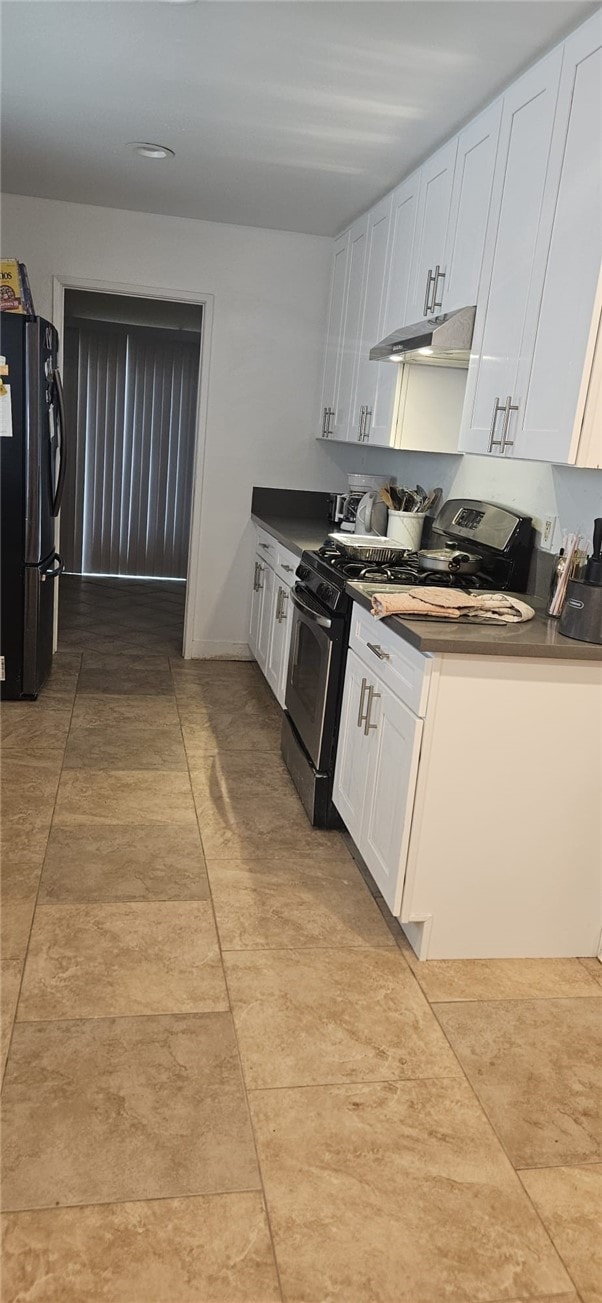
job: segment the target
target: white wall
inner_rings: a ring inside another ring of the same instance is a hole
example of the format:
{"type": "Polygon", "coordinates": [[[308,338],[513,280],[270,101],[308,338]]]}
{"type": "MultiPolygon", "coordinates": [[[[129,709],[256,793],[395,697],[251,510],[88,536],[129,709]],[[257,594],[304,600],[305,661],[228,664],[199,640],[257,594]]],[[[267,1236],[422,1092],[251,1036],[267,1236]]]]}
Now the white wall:
{"type": "Polygon", "coordinates": [[[200,544],[203,560],[194,650],[200,656],[246,650],[253,532],[249,519],[252,485],[335,490],[342,480],[322,446],[311,437],[325,325],[331,243],[325,238],[203,222],[8,195],[2,201],[2,252],[26,262],[37,313],[52,317],[52,276],[198,292],[215,296],[200,544]]]}

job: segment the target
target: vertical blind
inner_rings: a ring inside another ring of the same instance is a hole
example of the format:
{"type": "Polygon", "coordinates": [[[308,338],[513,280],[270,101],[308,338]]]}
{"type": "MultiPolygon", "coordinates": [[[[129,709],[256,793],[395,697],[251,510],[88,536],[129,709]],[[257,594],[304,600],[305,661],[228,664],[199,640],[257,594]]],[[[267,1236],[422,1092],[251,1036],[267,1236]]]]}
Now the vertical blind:
{"type": "Polygon", "coordinates": [[[69,460],[61,526],[61,549],[69,572],[185,578],[187,567],[199,360],[199,338],[179,338],[152,328],[93,323],[67,326],[65,333],[65,386],[69,447],[69,460]]]}

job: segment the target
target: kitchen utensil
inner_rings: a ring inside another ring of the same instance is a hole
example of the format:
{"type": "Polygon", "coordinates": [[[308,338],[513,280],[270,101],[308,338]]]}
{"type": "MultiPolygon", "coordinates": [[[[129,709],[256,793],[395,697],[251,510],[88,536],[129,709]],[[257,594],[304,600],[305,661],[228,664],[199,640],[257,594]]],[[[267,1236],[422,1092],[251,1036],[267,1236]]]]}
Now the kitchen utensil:
{"type": "Polygon", "coordinates": [[[457,548],[455,544],[449,544],[442,548],[421,550],[418,555],[418,563],[421,570],[471,575],[478,572],[482,559],[480,554],[468,552],[457,548]]]}
{"type": "Polygon", "coordinates": [[[442,495],[442,488],[435,488],[428,494],[422,506],[422,510],[426,514],[434,512],[438,506],[442,495]]]}
{"type": "Polygon", "coordinates": [[[394,508],[393,498],[392,497],[388,487],[383,487],[380,491],[380,496],[382,500],[386,506],[389,510],[393,510],[394,508]]]}
{"type": "Polygon", "coordinates": [[[602,585],[602,518],[598,518],[594,520],[593,545],[593,551],[587,562],[584,579],[586,583],[599,586],[602,585]]]}
{"type": "Polygon", "coordinates": [[[406,546],[388,539],[379,542],[373,534],[365,536],[332,533],[328,536],[341,552],[344,555],[355,560],[384,564],[399,562],[408,550],[406,546]]]}
{"type": "Polygon", "coordinates": [[[362,535],[371,534],[386,536],[388,511],[385,505],[374,491],[368,491],[364,495],[357,507],[355,519],[355,532],[362,535]]]}
{"type": "Polygon", "coordinates": [[[418,551],[421,542],[423,526],[425,517],[423,513],[419,513],[415,511],[403,512],[389,511],[387,530],[387,537],[394,540],[414,552],[418,551]]]}

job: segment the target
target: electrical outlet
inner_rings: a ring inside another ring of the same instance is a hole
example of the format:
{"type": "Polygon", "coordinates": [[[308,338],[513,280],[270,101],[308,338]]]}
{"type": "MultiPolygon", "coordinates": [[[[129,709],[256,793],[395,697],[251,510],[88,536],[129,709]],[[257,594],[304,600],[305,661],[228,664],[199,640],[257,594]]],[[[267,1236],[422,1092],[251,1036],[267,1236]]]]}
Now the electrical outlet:
{"type": "Polygon", "coordinates": [[[541,537],[540,546],[542,550],[550,551],[554,551],[554,543],[558,516],[553,515],[549,515],[543,518],[541,525],[541,537]]]}

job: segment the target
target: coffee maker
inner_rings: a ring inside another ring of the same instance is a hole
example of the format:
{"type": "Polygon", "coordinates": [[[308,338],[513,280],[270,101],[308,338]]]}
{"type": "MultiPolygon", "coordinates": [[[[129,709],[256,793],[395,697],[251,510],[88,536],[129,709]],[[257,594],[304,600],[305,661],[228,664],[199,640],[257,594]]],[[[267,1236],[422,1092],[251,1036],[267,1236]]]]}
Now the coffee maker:
{"type": "Polygon", "coordinates": [[[387,510],[383,502],[380,522],[376,520],[379,490],[391,481],[391,476],[371,476],[363,474],[353,474],[348,477],[349,488],[341,511],[339,528],[342,532],[353,533],[357,532],[376,533],[386,533],[387,510]],[[375,515],[374,521],[369,521],[367,528],[365,510],[358,520],[358,509],[367,495],[371,495],[373,499],[371,515],[375,515]],[[376,528],[377,523],[382,525],[384,520],[384,528],[376,528]]]}
{"type": "Polygon", "coordinates": [[[559,633],[576,640],[602,645],[602,518],[597,518],[594,522],[593,551],[587,562],[583,580],[569,580],[566,596],[559,623],[559,633]]]}

